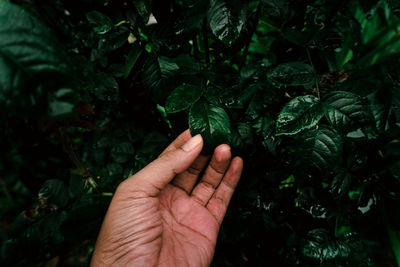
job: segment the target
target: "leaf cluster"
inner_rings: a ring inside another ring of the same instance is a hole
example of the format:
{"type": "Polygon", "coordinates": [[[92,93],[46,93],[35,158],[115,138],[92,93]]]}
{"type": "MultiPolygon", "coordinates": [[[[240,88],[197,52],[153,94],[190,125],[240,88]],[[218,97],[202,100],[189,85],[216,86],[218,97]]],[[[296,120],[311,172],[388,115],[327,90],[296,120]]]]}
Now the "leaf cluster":
{"type": "Polygon", "coordinates": [[[1,264],[17,266],[56,264],[68,266],[87,266],[104,214],[118,184],[154,159],[177,134],[189,127],[192,134],[201,134],[205,141],[204,153],[210,153],[220,143],[230,144],[233,154],[243,157],[245,165],[243,176],[221,229],[213,266],[376,266],[400,264],[400,218],[397,211],[400,203],[400,61],[399,53],[400,5],[394,0],[343,1],[323,0],[222,0],[200,1],[155,0],[13,1],[0,0],[0,149],[0,180],[1,264]]]}

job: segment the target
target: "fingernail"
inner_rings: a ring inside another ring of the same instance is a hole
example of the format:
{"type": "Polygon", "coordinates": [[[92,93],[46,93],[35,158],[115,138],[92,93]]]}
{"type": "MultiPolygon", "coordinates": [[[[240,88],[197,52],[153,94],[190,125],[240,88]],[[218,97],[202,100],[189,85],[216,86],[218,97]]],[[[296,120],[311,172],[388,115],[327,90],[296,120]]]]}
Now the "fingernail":
{"type": "Polygon", "coordinates": [[[195,148],[202,142],[202,138],[200,134],[197,134],[197,135],[193,137],[189,140],[182,146],[182,150],[189,152],[195,148]]]}

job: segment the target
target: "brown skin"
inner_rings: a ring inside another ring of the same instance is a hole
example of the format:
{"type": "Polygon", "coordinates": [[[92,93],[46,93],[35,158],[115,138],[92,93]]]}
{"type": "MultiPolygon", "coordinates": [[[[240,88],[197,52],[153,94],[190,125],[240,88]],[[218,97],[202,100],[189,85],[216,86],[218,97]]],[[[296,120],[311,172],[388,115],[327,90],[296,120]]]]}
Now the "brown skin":
{"type": "Polygon", "coordinates": [[[212,260],[216,243],[218,232],[234,190],[240,178],[243,166],[242,158],[237,157],[231,160],[231,153],[228,145],[221,145],[216,148],[210,162],[206,168],[209,157],[204,155],[200,155],[203,145],[203,141],[200,135],[192,137],[187,129],[156,159],[139,172],[121,183],[113,198],[103,223],[96,245],[90,266],[209,266],[212,260]],[[199,182],[199,173],[206,167],[205,171],[199,182]]]}

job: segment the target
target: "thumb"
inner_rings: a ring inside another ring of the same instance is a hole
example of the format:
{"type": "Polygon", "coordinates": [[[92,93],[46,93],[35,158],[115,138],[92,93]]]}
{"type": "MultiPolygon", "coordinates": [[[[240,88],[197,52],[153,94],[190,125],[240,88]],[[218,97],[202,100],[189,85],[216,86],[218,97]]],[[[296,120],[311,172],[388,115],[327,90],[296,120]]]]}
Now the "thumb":
{"type": "Polygon", "coordinates": [[[191,165],[200,154],[203,144],[203,140],[200,134],[198,134],[190,139],[179,148],[169,151],[163,154],[140,171],[125,181],[132,190],[137,190],[146,194],[149,196],[155,196],[178,174],[183,172],[191,166],[191,165]]]}

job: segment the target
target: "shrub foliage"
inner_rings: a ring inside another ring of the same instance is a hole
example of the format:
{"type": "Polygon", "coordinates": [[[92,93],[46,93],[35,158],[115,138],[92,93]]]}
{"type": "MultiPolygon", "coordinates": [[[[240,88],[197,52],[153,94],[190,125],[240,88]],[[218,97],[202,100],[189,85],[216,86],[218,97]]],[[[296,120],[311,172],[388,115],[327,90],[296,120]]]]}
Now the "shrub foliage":
{"type": "Polygon", "coordinates": [[[118,184],[154,159],[167,143],[188,126],[193,134],[201,133],[205,141],[204,153],[209,153],[219,143],[230,143],[233,153],[244,157],[245,171],[222,227],[213,266],[393,266],[400,263],[400,60],[400,4],[394,0],[334,0],[209,0],[68,0],[0,0],[0,184],[1,263],[5,266],[87,266],[97,234],[111,197],[118,184]]]}

